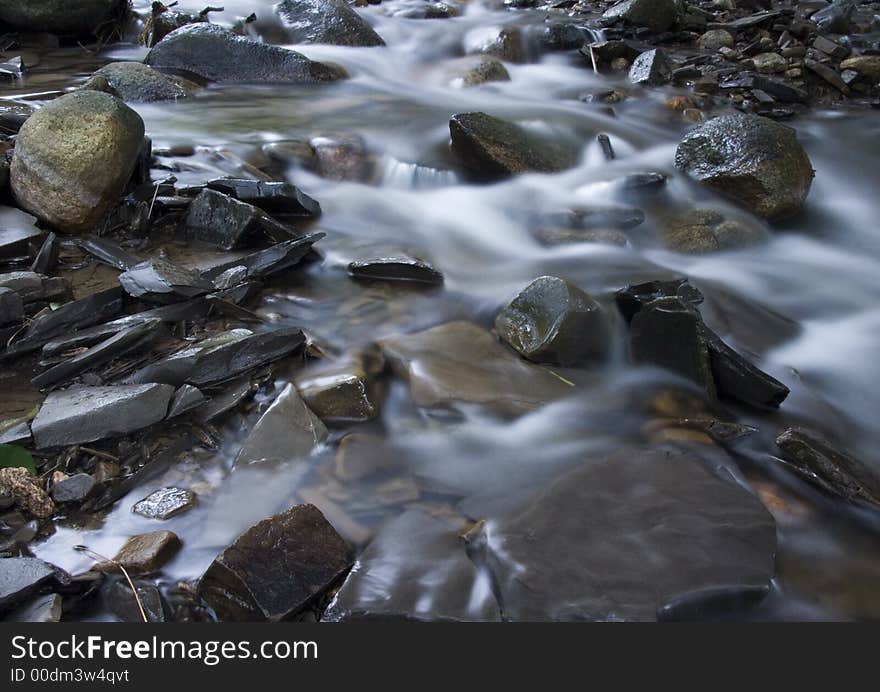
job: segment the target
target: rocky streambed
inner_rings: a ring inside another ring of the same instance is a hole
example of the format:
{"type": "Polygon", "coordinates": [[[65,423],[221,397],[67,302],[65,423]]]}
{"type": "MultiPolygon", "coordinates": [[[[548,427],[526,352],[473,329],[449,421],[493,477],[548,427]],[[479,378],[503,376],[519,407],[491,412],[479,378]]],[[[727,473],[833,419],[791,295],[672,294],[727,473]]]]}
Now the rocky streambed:
{"type": "Polygon", "coordinates": [[[0,616],[9,621],[402,620],[511,620],[873,619],[879,616],[880,463],[876,458],[878,284],[880,3],[849,1],[466,2],[302,0],[234,0],[221,8],[110,0],[0,2],[0,616]]]}

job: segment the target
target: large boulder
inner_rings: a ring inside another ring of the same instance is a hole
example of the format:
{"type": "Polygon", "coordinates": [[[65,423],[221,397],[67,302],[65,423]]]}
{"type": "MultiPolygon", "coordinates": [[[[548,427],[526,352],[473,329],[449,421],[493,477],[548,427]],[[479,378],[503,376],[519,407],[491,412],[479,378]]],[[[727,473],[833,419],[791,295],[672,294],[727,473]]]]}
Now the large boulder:
{"type": "Polygon", "coordinates": [[[52,227],[71,233],[91,231],[122,193],[133,171],[144,140],[144,123],[138,114],[116,97],[98,91],[82,90],[61,97],[51,102],[28,118],[18,135],[10,173],[12,191],[19,205],[52,227]]]}
{"type": "Polygon", "coordinates": [[[192,74],[210,81],[240,83],[307,83],[333,81],[348,76],[340,67],[313,61],[298,52],[257,42],[210,23],[197,23],[185,26],[172,32],[152,48],[145,59],[146,63],[154,68],[192,74]]]}
{"type": "MultiPolygon", "coordinates": [[[[178,99],[187,95],[185,80],[173,79],[142,63],[136,62],[118,62],[109,64],[95,72],[83,88],[94,88],[101,91],[107,90],[99,87],[100,80],[105,80],[106,85],[118,96],[126,102],[149,102],[178,99]]],[[[196,86],[188,83],[189,87],[196,86]]]]}
{"type": "Polygon", "coordinates": [[[710,120],[688,133],[678,146],[675,157],[675,166],[707,186],[738,201],[755,213],[769,220],[778,220],[793,216],[800,210],[810,188],[814,173],[810,160],[792,128],[763,117],[745,114],[723,116],[710,120]]]}
{"type": "Polygon", "coordinates": [[[67,0],[0,0],[0,22],[4,22],[16,29],[29,32],[43,32],[59,34],[78,34],[92,32],[102,24],[120,15],[128,5],[128,0],[82,0],[72,3],[67,0]]]}
{"type": "Polygon", "coordinates": [[[573,167],[578,161],[578,151],[530,131],[516,124],[479,112],[454,114],[449,123],[452,150],[472,178],[483,180],[496,180],[524,172],[557,172],[573,167]]]}
{"type": "Polygon", "coordinates": [[[678,14],[678,2],[674,0],[624,0],[609,8],[602,17],[612,20],[622,19],[626,23],[633,26],[647,28],[657,32],[665,31],[671,28],[676,21],[678,14]]]}
{"type": "Polygon", "coordinates": [[[287,39],[292,43],[319,43],[346,46],[383,46],[385,42],[360,15],[342,0],[284,0],[275,8],[284,26],[287,39]]]}

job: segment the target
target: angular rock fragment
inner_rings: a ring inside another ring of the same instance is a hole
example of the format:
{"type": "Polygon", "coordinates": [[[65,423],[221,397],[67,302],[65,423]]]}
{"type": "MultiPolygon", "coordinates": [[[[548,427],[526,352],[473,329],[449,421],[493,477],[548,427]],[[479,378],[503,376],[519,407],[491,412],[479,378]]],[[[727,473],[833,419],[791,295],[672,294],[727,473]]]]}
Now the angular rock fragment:
{"type": "Polygon", "coordinates": [[[51,495],[54,502],[59,503],[80,503],[84,501],[92,494],[96,487],[96,481],[92,476],[86,473],[78,473],[54,484],[51,495]]]}
{"type": "Polygon", "coordinates": [[[22,604],[4,618],[4,622],[39,623],[59,622],[62,615],[62,599],[58,594],[52,593],[37,596],[22,604]]]}
{"type": "Polygon", "coordinates": [[[695,307],[702,303],[704,299],[702,293],[695,287],[690,284],[685,277],[666,281],[652,281],[630,286],[619,290],[615,294],[615,301],[621,313],[628,323],[632,320],[633,316],[643,308],[658,298],[671,297],[677,297],[685,303],[695,307]]]}
{"type": "Polygon", "coordinates": [[[235,34],[217,25],[206,23],[196,23],[179,28],[169,34],[153,47],[145,59],[145,63],[155,68],[194,74],[199,77],[215,82],[266,83],[307,83],[333,81],[347,76],[341,68],[309,60],[302,54],[276,46],[266,45],[235,34]]]}
{"type": "Polygon", "coordinates": [[[465,542],[452,527],[417,510],[410,510],[388,523],[360,556],[350,574],[323,617],[324,621],[500,621],[499,604],[494,599],[488,579],[467,556],[465,542]]]}
{"type": "Polygon", "coordinates": [[[167,417],[170,419],[187,412],[201,405],[207,401],[206,397],[198,388],[185,384],[176,391],[172,400],[167,417]]]}
{"type": "Polygon", "coordinates": [[[280,214],[313,217],[319,216],[321,212],[320,204],[296,187],[288,183],[229,178],[219,178],[208,182],[207,187],[229,196],[235,199],[252,205],[272,214],[280,214]]]}
{"type": "Polygon", "coordinates": [[[165,520],[171,518],[191,509],[196,505],[196,497],[194,493],[187,489],[171,487],[164,487],[153,492],[143,499],[133,505],[132,512],[151,519],[165,520]]]}
{"type": "Polygon", "coordinates": [[[154,258],[140,263],[120,274],[119,281],[128,294],[134,297],[158,301],[173,299],[190,298],[206,294],[213,289],[213,285],[201,278],[199,272],[176,265],[166,260],[154,258]]]}
{"type": "Polygon", "coordinates": [[[308,455],[312,449],[327,438],[328,432],[324,424],[308,407],[293,384],[288,384],[281,392],[254,426],[235,459],[234,466],[240,466],[257,463],[285,461],[299,459],[308,455]]]}
{"type": "Polygon", "coordinates": [[[0,612],[6,611],[28,600],[37,592],[56,577],[56,568],[49,564],[36,558],[28,557],[15,557],[13,558],[0,558],[0,612]]]}
{"type": "Polygon", "coordinates": [[[611,20],[621,19],[628,24],[638,27],[644,27],[656,32],[667,31],[675,22],[678,15],[678,6],[675,0],[622,0],[604,12],[603,18],[611,20]]]}
{"type": "Polygon", "coordinates": [[[285,30],[287,43],[319,43],[346,46],[382,46],[386,43],[359,14],[342,0],[283,0],[276,8],[285,30]]]}
{"type": "Polygon", "coordinates": [[[109,437],[128,434],[158,422],[165,418],[174,388],[163,384],[144,384],[146,385],[80,386],[50,393],[44,402],[31,425],[35,444],[37,449],[97,441],[109,437]]]}
{"type": "Polygon", "coordinates": [[[106,238],[95,236],[89,236],[78,241],[79,247],[100,261],[119,270],[125,271],[140,263],[140,260],[126,251],[118,244],[106,238]]]}
{"type": "Polygon", "coordinates": [[[814,174],[809,158],[799,142],[793,129],[762,117],[744,114],[717,117],[692,130],[680,143],[676,152],[675,165],[692,177],[720,193],[733,198],[757,214],[770,220],[784,219],[798,213],[809,191],[814,174]]]}
{"type": "Polygon", "coordinates": [[[601,306],[576,286],[558,277],[547,276],[536,279],[523,289],[496,317],[495,325],[501,339],[526,358],[535,362],[562,365],[576,365],[591,362],[604,356],[609,346],[610,330],[607,316],[601,306]]]}
{"type": "Polygon", "coordinates": [[[515,621],[552,620],[656,620],[666,606],[687,594],[721,586],[732,596],[766,588],[775,571],[776,531],[774,521],[758,499],[733,481],[716,477],[694,455],[641,449],[627,449],[606,459],[589,460],[542,491],[519,515],[493,521],[488,557],[506,617],[515,621]]]}
{"type": "Polygon", "coordinates": [[[791,392],[788,387],[758,368],[729,346],[719,337],[704,325],[704,333],[710,356],[711,367],[719,396],[733,399],[750,406],[762,409],[771,409],[778,408],[791,392]]]}
{"type": "Polygon", "coordinates": [[[257,523],[239,536],[233,544],[217,556],[199,582],[199,595],[214,611],[219,619],[225,621],[278,621],[291,618],[307,607],[341,579],[353,564],[352,550],[314,505],[296,505],[287,511],[257,523]]]}
{"type": "Polygon", "coordinates": [[[158,588],[154,583],[143,580],[135,580],[134,585],[137,592],[137,600],[131,588],[126,579],[119,579],[108,586],[105,597],[107,607],[121,622],[143,623],[146,615],[146,622],[164,622],[169,619],[167,613],[168,607],[158,588]]]}
{"type": "Polygon", "coordinates": [[[374,418],[379,414],[381,388],[376,380],[385,365],[380,353],[364,352],[352,354],[337,361],[312,368],[297,376],[295,383],[307,405],[321,420],[328,422],[364,422],[374,418]]]}
{"type": "Polygon", "coordinates": [[[41,274],[46,274],[52,271],[56,267],[60,250],[60,244],[58,240],[58,236],[54,233],[50,231],[47,235],[37,254],[31,267],[31,271],[41,274]]]}
{"type": "Polygon", "coordinates": [[[441,285],[444,280],[443,274],[430,264],[421,259],[403,256],[396,256],[352,261],[348,266],[348,273],[357,278],[388,281],[398,281],[420,283],[432,285],[441,285]]]}
{"type": "Polygon", "coordinates": [[[634,61],[629,72],[630,83],[647,86],[658,86],[668,83],[672,78],[672,65],[669,59],[661,49],[652,49],[641,54],[634,61]]]}
{"type": "Polygon", "coordinates": [[[15,292],[24,304],[45,301],[68,300],[70,296],[70,287],[67,281],[61,278],[47,277],[31,271],[17,271],[0,274],[0,289],[8,289],[15,292]]]}
{"type": "Polygon", "coordinates": [[[202,274],[203,278],[214,281],[226,273],[239,267],[243,268],[242,280],[251,280],[262,279],[295,266],[310,253],[313,244],[326,236],[323,232],[316,232],[294,239],[285,241],[227,263],[213,267],[202,274]]]}
{"type": "Polygon", "coordinates": [[[20,295],[9,287],[0,287],[0,326],[21,321],[24,314],[23,302],[20,295]]]}
{"type": "Polygon", "coordinates": [[[112,573],[120,573],[119,564],[125,569],[131,577],[154,573],[158,571],[175,556],[183,545],[177,535],[170,531],[156,531],[130,537],[113,558],[113,560],[97,564],[94,569],[98,571],[112,573]]]}
{"type": "Polygon", "coordinates": [[[10,172],[10,181],[17,203],[52,227],[70,233],[89,232],[118,199],[133,172],[144,139],[144,124],[139,115],[117,98],[101,92],[82,90],[68,94],[50,102],[28,118],[18,135],[10,172]]]}
{"type": "Polygon", "coordinates": [[[776,444],[783,452],[783,456],[793,470],[806,480],[824,492],[852,503],[867,505],[880,510],[880,474],[863,462],[836,448],[830,442],[814,432],[801,428],[789,428],[777,437],[776,444]]]}
{"type": "Polygon", "coordinates": [[[525,362],[496,341],[488,331],[470,322],[450,322],[418,333],[385,338],[379,342],[386,357],[399,375],[408,380],[411,394],[416,404],[423,407],[447,407],[459,404],[477,404],[486,406],[502,415],[520,415],[571,393],[570,387],[545,369],[525,362]]]}
{"type": "Polygon", "coordinates": [[[287,238],[292,234],[286,228],[272,219],[263,211],[252,205],[211,189],[205,189],[190,203],[185,221],[190,237],[210,243],[224,250],[232,250],[263,236],[287,238]]]}
{"type": "Polygon", "coordinates": [[[518,173],[529,172],[554,173],[573,167],[578,161],[578,151],[531,132],[516,124],[479,112],[454,114],[449,123],[452,150],[470,175],[477,179],[490,181],[509,177],[518,173]]]}
{"type": "Polygon", "coordinates": [[[131,383],[148,383],[157,382],[179,387],[185,384],[200,387],[225,381],[294,353],[304,345],[305,337],[299,329],[286,328],[257,334],[245,329],[236,329],[205,340],[165,358],[136,372],[126,379],[131,383]]]}

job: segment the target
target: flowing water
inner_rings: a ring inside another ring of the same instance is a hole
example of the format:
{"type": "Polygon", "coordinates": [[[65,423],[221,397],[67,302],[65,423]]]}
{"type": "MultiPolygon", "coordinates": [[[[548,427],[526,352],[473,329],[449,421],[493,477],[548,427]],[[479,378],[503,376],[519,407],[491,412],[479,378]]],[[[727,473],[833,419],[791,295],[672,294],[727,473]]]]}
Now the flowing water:
{"type": "MultiPolygon", "coordinates": [[[[472,1],[460,17],[443,20],[406,20],[398,12],[420,3],[388,0],[361,10],[388,45],[369,49],[308,45],[295,47],[310,58],[342,64],[353,78],[323,86],[214,86],[175,104],[137,105],[156,150],[183,144],[197,148],[175,174],[181,182],[199,183],[218,175],[246,175],[269,164],[267,145],[359,133],[377,163],[371,183],[328,181],[291,164],[279,172],[321,202],[324,262],[264,292],[257,312],[268,320],[300,326],[329,353],[462,317],[489,326],[497,310],[531,279],[548,274],[567,278],[609,305],[613,290],[639,281],[685,275],[706,294],[703,317],[728,341],[793,390],[777,415],[737,412],[741,421],[757,426],[760,432],[737,447],[739,466],[777,519],[779,550],[773,594],[750,618],[855,618],[880,616],[878,520],[841,510],[780,469],[767,453],[779,428],[794,421],[811,423],[835,436],[880,472],[875,443],[880,397],[880,365],[876,357],[880,327],[880,166],[880,117],[866,112],[814,112],[793,122],[817,172],[803,215],[779,228],[763,228],[767,242],[748,249],[696,256],[668,252],[657,240],[657,221],[663,214],[698,204],[741,213],[674,173],[673,149],[690,124],[663,105],[673,90],[647,92],[608,108],[581,100],[581,94],[609,89],[616,79],[595,74],[576,53],[548,53],[531,64],[509,65],[512,80],[464,90],[453,83],[453,65],[492,27],[509,21],[540,23],[543,14],[498,10],[472,1]],[[580,166],[559,175],[522,175],[487,187],[461,181],[448,152],[448,119],[463,111],[483,111],[566,137],[581,148],[580,166]],[[628,232],[626,246],[582,243],[544,248],[529,233],[548,215],[593,204],[635,204],[646,210],[647,222],[628,232]],[[346,263],[381,246],[410,250],[430,260],[447,278],[443,289],[406,290],[352,282],[345,274],[346,263]],[[646,169],[670,175],[665,191],[651,199],[627,198],[612,181],[646,169]],[[618,159],[606,162],[595,139],[600,131],[609,135],[618,159]]],[[[640,436],[648,415],[629,403],[677,382],[662,373],[625,364],[622,327],[615,356],[599,369],[564,374],[575,382],[572,398],[509,422],[466,408],[454,416],[429,415],[414,408],[404,385],[392,382],[380,421],[356,429],[371,434],[378,455],[398,459],[394,467],[360,481],[335,477],[333,444],[295,468],[230,470],[231,461],[254,416],[233,416],[218,450],[195,449],[186,461],[120,500],[101,523],[70,522],[34,549],[37,555],[69,570],[87,569],[90,561],[71,547],[82,543],[112,555],[128,535],[156,529],[158,524],[131,513],[131,505],[157,486],[187,484],[201,493],[198,508],[162,524],[180,536],[186,547],[163,571],[165,584],[198,578],[216,554],[252,523],[303,499],[317,503],[345,537],[362,545],[383,521],[407,506],[441,514],[457,508],[474,518],[489,518],[589,455],[607,453],[640,436]]],[[[48,51],[23,83],[2,89],[6,96],[39,101],[42,93],[73,87],[104,61],[143,58],[144,48],[118,45],[95,57],[78,50],[48,51]]],[[[229,23],[246,14],[270,15],[269,0],[236,0],[211,19],[229,23]]],[[[333,429],[333,441],[355,428],[333,429]]]]}

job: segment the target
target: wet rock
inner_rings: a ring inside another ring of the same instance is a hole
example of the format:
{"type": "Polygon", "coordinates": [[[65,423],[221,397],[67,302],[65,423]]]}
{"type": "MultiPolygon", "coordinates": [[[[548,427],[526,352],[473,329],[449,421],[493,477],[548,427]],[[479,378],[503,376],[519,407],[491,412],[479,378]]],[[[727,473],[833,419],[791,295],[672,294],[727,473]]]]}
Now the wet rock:
{"type": "Polygon", "coordinates": [[[137,600],[127,580],[121,579],[114,582],[107,587],[105,598],[107,607],[121,622],[144,623],[144,614],[148,622],[165,622],[168,618],[167,613],[168,607],[157,586],[151,582],[143,580],[135,580],[134,585],[137,592],[137,600]]]}
{"type": "Polygon", "coordinates": [[[47,274],[54,270],[57,264],[60,251],[60,245],[58,237],[55,233],[51,232],[47,235],[31,266],[31,271],[42,274],[47,274]]]}
{"type": "Polygon", "coordinates": [[[37,592],[53,580],[56,574],[56,568],[45,562],[36,558],[26,557],[16,557],[12,558],[0,558],[0,612],[10,609],[27,601],[37,592]]]}
{"type": "Polygon", "coordinates": [[[187,91],[179,82],[142,63],[136,62],[116,62],[105,66],[94,73],[92,77],[82,88],[92,88],[92,81],[96,78],[104,79],[109,86],[118,97],[127,102],[151,102],[171,100],[176,100],[187,96],[187,91]]]}
{"type": "Polygon", "coordinates": [[[255,206],[269,213],[313,217],[319,216],[321,212],[320,204],[296,187],[288,183],[228,178],[220,178],[208,182],[207,187],[211,190],[215,190],[242,202],[255,206]]]}
{"type": "Polygon", "coordinates": [[[676,152],[675,165],[695,179],[720,193],[731,197],[764,218],[775,220],[787,218],[799,211],[809,191],[814,173],[809,158],[797,138],[794,130],[766,118],[744,114],[717,117],[692,130],[680,143],[676,152]]]}
{"type": "Polygon", "coordinates": [[[802,428],[789,428],[777,437],[776,444],[782,450],[784,458],[795,472],[803,478],[824,492],[849,502],[880,508],[880,475],[870,466],[837,448],[833,444],[816,433],[802,428]]]}
{"type": "Polygon", "coordinates": [[[211,189],[205,189],[190,203],[185,221],[188,233],[193,238],[207,242],[225,250],[234,249],[266,235],[272,236],[280,233],[289,236],[289,232],[257,207],[211,189]]]}
{"type": "Polygon", "coordinates": [[[517,26],[506,26],[497,28],[488,34],[481,34],[476,40],[467,46],[467,53],[479,53],[492,56],[501,60],[514,63],[525,63],[528,59],[526,36],[521,28],[517,26]]]}
{"type": "Polygon", "coordinates": [[[676,21],[678,14],[678,7],[675,0],[623,0],[605,11],[603,18],[611,20],[621,19],[628,24],[638,27],[644,27],[656,32],[661,32],[670,29],[676,21]]]}
{"type": "Polygon", "coordinates": [[[852,57],[842,61],[840,66],[842,70],[851,70],[856,72],[862,77],[875,83],[880,81],[880,55],[864,55],[862,56],[852,57]]]}
{"type": "Polygon", "coordinates": [[[143,143],[144,125],[139,115],[117,98],[97,91],[80,90],[55,99],[29,117],[19,132],[10,171],[11,187],[18,204],[54,228],[70,233],[90,231],[118,199],[131,175],[143,143]]]}
{"type": "Polygon", "coordinates": [[[93,369],[123,355],[149,346],[159,337],[162,321],[156,318],[120,331],[104,341],[50,368],[31,380],[33,386],[43,389],[69,381],[80,374],[93,369]]]}
{"type": "Polygon", "coordinates": [[[74,34],[82,34],[91,33],[105,24],[119,17],[128,4],[123,0],[85,0],[72,4],[63,0],[1,0],[0,5],[0,21],[20,30],[33,33],[74,34]]]}
{"type": "Polygon", "coordinates": [[[128,434],[158,422],[165,418],[174,388],[163,384],[96,386],[79,386],[50,393],[45,400],[31,426],[35,445],[39,449],[97,441],[109,437],[128,434]]]}
{"type": "Polygon", "coordinates": [[[231,262],[213,267],[202,274],[202,278],[214,281],[226,273],[239,267],[244,269],[242,280],[249,280],[262,279],[296,266],[311,250],[313,244],[326,236],[321,232],[317,232],[271,246],[271,247],[240,258],[231,262]]]}
{"type": "Polygon", "coordinates": [[[701,35],[698,41],[699,48],[709,51],[716,51],[722,48],[733,48],[735,45],[735,39],[733,35],[727,31],[723,30],[710,30],[701,35]]]}
{"type": "Polygon", "coordinates": [[[510,81],[510,76],[507,70],[499,60],[489,57],[481,59],[475,66],[468,69],[460,78],[463,86],[468,87],[476,86],[490,82],[506,81],[510,81]]]}
{"type": "Polygon", "coordinates": [[[138,264],[140,260],[128,252],[118,244],[109,239],[92,235],[77,240],[77,244],[81,249],[100,261],[121,271],[125,271],[138,264]]]}
{"type": "Polygon", "coordinates": [[[160,3],[154,3],[151,14],[144,23],[144,27],[138,39],[141,44],[149,47],[153,46],[174,30],[190,24],[209,22],[209,14],[214,8],[207,7],[198,14],[180,11],[175,11],[160,3]]]}
{"type": "Polygon", "coordinates": [[[296,505],[287,511],[255,524],[236,539],[232,545],[217,556],[200,581],[198,594],[213,610],[221,621],[285,620],[294,616],[319,598],[345,575],[354,560],[351,549],[314,505],[296,505]]]}
{"type": "Polygon", "coordinates": [[[826,82],[843,94],[848,94],[850,90],[847,84],[843,81],[841,77],[834,69],[815,60],[807,58],[804,62],[805,67],[812,72],[820,77],[826,82]]]}
{"type": "Polygon", "coordinates": [[[496,341],[490,333],[473,323],[461,321],[444,324],[418,333],[392,337],[379,341],[384,353],[398,374],[408,380],[411,396],[419,407],[447,407],[459,404],[476,404],[486,406],[503,415],[520,415],[571,393],[570,387],[543,368],[525,362],[496,341]]]}
{"type": "Polygon", "coordinates": [[[55,512],[54,504],[37,477],[33,476],[28,470],[20,467],[0,468],[0,495],[10,496],[18,507],[39,519],[49,519],[55,512]]]}
{"type": "Polygon", "coordinates": [[[783,72],[788,68],[788,63],[782,56],[777,53],[768,52],[755,55],[752,59],[755,69],[760,73],[767,74],[771,74],[783,72]]]}
{"type": "Polygon", "coordinates": [[[4,287],[0,287],[0,325],[4,325],[21,321],[24,314],[24,309],[23,302],[19,294],[10,288],[4,287]]]}
{"type": "Polygon", "coordinates": [[[712,331],[704,326],[704,332],[709,352],[713,375],[718,393],[721,397],[733,399],[750,406],[761,409],[777,409],[787,397],[790,391],[785,385],[761,370],[740,354],[730,347],[712,331]]]}
{"type": "Polygon", "coordinates": [[[813,40],[812,47],[816,50],[820,51],[833,58],[841,60],[847,57],[850,52],[850,48],[842,44],[830,40],[823,36],[818,36],[813,40]]]}
{"type": "Polygon", "coordinates": [[[192,509],[196,504],[196,495],[191,491],[183,488],[165,487],[153,492],[143,499],[133,505],[132,512],[151,519],[164,520],[168,519],[192,509]]]}
{"type": "Polygon", "coordinates": [[[578,365],[592,362],[603,357],[609,348],[610,332],[607,316],[599,304],[576,286],[558,277],[546,276],[532,281],[496,316],[495,325],[501,339],[526,358],[535,362],[559,365],[578,365]]]}
{"type": "Polygon", "coordinates": [[[851,19],[856,7],[856,0],[833,0],[828,6],[814,13],[810,18],[819,28],[826,32],[838,34],[845,34],[849,32],[851,19]]]}
{"type": "Polygon", "coordinates": [[[177,535],[170,531],[156,531],[130,537],[114,557],[112,561],[103,562],[96,565],[94,569],[98,571],[110,573],[120,573],[119,564],[133,577],[154,573],[158,571],[175,556],[183,545],[177,535]]]}
{"type": "Polygon", "coordinates": [[[382,389],[376,379],[384,367],[384,360],[379,352],[368,351],[351,354],[331,363],[311,368],[296,377],[295,382],[302,397],[310,409],[323,421],[336,423],[345,422],[362,422],[374,419],[379,414],[382,389]]]}
{"type": "Polygon", "coordinates": [[[493,522],[489,559],[506,617],[512,620],[655,620],[665,607],[687,594],[722,586],[732,595],[752,592],[757,588],[766,588],[775,571],[776,533],[774,521],[756,497],[731,480],[719,478],[708,471],[702,461],[691,455],[631,448],[606,459],[588,461],[541,492],[519,515],[493,522]]]}
{"type": "Polygon", "coordinates": [[[501,617],[498,605],[487,582],[488,578],[467,556],[465,542],[452,527],[417,510],[410,510],[388,523],[358,559],[350,574],[323,617],[325,621],[399,620],[412,621],[499,621],[501,617]]]}
{"type": "Polygon", "coordinates": [[[21,605],[6,616],[3,622],[40,623],[59,622],[62,614],[62,599],[58,594],[52,593],[37,596],[21,605]]]}
{"type": "Polygon", "coordinates": [[[669,59],[661,49],[653,49],[640,54],[634,61],[629,72],[629,79],[634,84],[649,86],[658,86],[668,83],[672,78],[672,65],[669,59]]]}
{"type": "Polygon", "coordinates": [[[633,316],[630,325],[630,355],[635,363],[655,365],[675,372],[698,385],[711,398],[715,398],[716,392],[703,324],[699,314],[689,305],[677,298],[663,297],[647,304],[633,316]]]}
{"type": "Polygon", "coordinates": [[[170,33],[153,47],[145,59],[145,63],[157,69],[176,71],[193,74],[204,79],[217,82],[268,83],[304,83],[334,81],[347,76],[342,68],[313,61],[294,51],[253,41],[210,23],[197,23],[185,26],[170,33]]]}
{"type": "Polygon", "coordinates": [[[720,212],[710,209],[694,209],[673,217],[666,222],[663,232],[663,239],[666,246],[678,252],[693,254],[699,254],[745,247],[759,243],[764,238],[761,230],[737,220],[729,220],[720,212]]]}
{"type": "Polygon", "coordinates": [[[444,280],[443,274],[430,264],[417,258],[402,256],[398,257],[385,257],[353,261],[348,266],[348,273],[353,277],[373,280],[410,282],[434,285],[441,285],[444,280]]]}
{"type": "Polygon", "coordinates": [[[616,61],[623,61],[628,64],[633,62],[640,54],[639,50],[623,40],[610,40],[604,41],[594,42],[587,44],[580,49],[580,53],[593,65],[597,68],[601,66],[609,66],[616,61]]]}
{"type": "Polygon", "coordinates": [[[538,172],[549,173],[561,171],[577,164],[577,151],[563,146],[546,138],[533,133],[520,126],[480,112],[455,114],[449,122],[452,150],[470,175],[479,180],[496,180],[524,172],[538,172]]]}
{"type": "Polygon", "coordinates": [[[626,235],[618,230],[610,229],[547,228],[538,228],[530,231],[531,235],[542,245],[549,247],[579,243],[593,243],[603,245],[609,245],[622,247],[627,245],[629,241],[626,235]]]}
{"type": "Polygon", "coordinates": [[[312,166],[317,174],[330,180],[364,182],[371,180],[375,171],[375,162],[367,151],[365,142],[358,136],[345,136],[343,137],[317,137],[310,140],[309,144],[313,158],[312,166]]]}
{"type": "Polygon", "coordinates": [[[594,206],[592,207],[580,207],[573,210],[566,216],[565,221],[576,229],[595,229],[608,228],[625,230],[634,228],[644,223],[645,215],[643,211],[634,207],[612,206],[594,206]]]}
{"type": "Polygon", "coordinates": [[[92,476],[86,473],[79,473],[58,482],[53,485],[51,495],[54,502],[59,503],[80,503],[86,500],[94,491],[96,487],[96,481],[92,476]]]}
{"type": "Polygon", "coordinates": [[[197,271],[174,264],[167,260],[155,258],[137,264],[119,275],[119,282],[128,294],[136,298],[160,301],[171,299],[190,298],[206,294],[214,288],[212,284],[202,278],[197,271]]]}
{"type": "Polygon", "coordinates": [[[307,456],[313,449],[327,438],[329,433],[325,425],[306,404],[293,384],[287,384],[271,405],[253,427],[235,459],[234,465],[241,466],[249,464],[293,460],[307,456]]]}
{"type": "Polygon", "coordinates": [[[15,292],[24,304],[36,302],[69,299],[70,287],[67,281],[60,278],[48,277],[29,271],[18,271],[0,274],[0,289],[6,288],[15,292]]]}
{"type": "Polygon", "coordinates": [[[188,412],[206,402],[207,398],[198,388],[185,384],[176,391],[169,408],[168,419],[170,419],[188,412]]]}
{"type": "Polygon", "coordinates": [[[702,293],[684,278],[680,278],[667,281],[652,281],[630,286],[619,290],[615,294],[615,301],[622,315],[627,322],[631,321],[635,314],[657,299],[670,297],[677,298],[685,304],[696,308],[704,299],[702,293]]]}
{"type": "Polygon", "coordinates": [[[319,43],[346,46],[382,46],[386,43],[359,14],[342,0],[284,0],[275,8],[284,25],[288,43],[319,43]]]}
{"type": "Polygon", "coordinates": [[[187,383],[198,388],[230,380],[244,373],[290,355],[302,348],[306,339],[300,330],[293,328],[285,328],[256,334],[244,329],[232,330],[202,341],[143,368],[126,379],[131,384],[157,382],[179,387],[187,383]]]}

